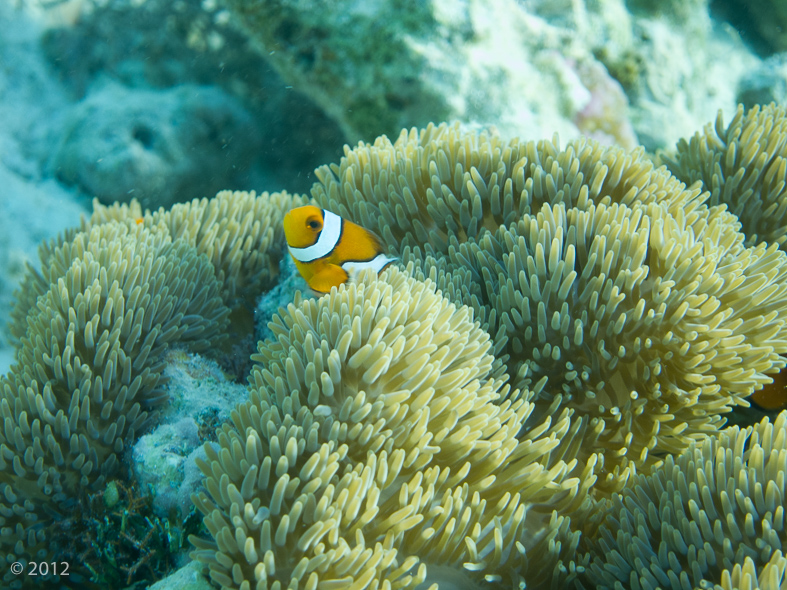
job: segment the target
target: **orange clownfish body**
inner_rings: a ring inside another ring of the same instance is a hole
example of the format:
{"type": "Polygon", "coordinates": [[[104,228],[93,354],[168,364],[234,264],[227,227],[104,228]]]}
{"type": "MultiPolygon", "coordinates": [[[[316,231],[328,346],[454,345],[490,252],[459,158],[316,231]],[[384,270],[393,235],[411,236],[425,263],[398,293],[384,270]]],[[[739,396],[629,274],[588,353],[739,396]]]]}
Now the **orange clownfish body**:
{"type": "Polygon", "coordinates": [[[380,239],[373,233],[326,210],[313,206],[304,206],[290,210],[282,220],[289,251],[300,273],[312,289],[320,293],[328,293],[333,286],[338,286],[365,269],[373,269],[377,274],[395,259],[385,256],[380,239]]]}
{"type": "Polygon", "coordinates": [[[763,410],[770,411],[777,411],[787,407],[787,366],[772,376],[773,382],[765,385],[760,389],[755,391],[751,397],[752,401],[763,410]]]}

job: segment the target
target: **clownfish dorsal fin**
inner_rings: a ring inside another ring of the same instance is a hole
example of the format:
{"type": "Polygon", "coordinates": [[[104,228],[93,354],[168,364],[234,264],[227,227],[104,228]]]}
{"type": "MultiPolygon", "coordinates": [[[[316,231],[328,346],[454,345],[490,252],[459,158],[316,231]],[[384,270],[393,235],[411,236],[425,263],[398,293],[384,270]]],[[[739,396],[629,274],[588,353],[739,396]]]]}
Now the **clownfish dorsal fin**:
{"type": "Polygon", "coordinates": [[[364,230],[368,233],[370,238],[381,253],[384,249],[383,242],[379,235],[375,232],[371,230],[364,228],[364,230]]]}

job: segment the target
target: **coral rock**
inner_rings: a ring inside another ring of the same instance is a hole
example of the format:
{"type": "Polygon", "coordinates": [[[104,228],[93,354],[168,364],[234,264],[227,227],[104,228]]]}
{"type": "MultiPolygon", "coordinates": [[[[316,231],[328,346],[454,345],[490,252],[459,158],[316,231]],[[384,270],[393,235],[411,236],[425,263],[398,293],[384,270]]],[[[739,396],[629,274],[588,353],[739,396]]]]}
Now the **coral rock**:
{"type": "Polygon", "coordinates": [[[169,206],[176,202],[215,194],[220,188],[244,185],[244,173],[258,144],[253,122],[238,101],[217,88],[183,85],[165,92],[131,89],[112,83],[93,93],[75,107],[65,126],[62,138],[53,158],[54,171],[59,179],[106,203],[127,202],[134,197],[148,207],[169,206]]]}

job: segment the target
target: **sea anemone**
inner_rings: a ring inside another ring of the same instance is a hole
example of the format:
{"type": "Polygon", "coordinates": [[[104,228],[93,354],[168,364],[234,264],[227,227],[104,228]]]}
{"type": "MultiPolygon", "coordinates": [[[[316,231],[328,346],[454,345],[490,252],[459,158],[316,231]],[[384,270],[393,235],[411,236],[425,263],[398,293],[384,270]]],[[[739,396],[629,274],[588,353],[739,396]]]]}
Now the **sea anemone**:
{"type": "Polygon", "coordinates": [[[786,363],[780,355],[787,349],[786,325],[779,319],[787,309],[787,260],[773,245],[746,246],[738,220],[721,206],[708,207],[699,183],[688,188],[664,167],[657,168],[644,151],[603,147],[589,139],[577,139],[561,150],[555,142],[505,142],[492,133],[464,131],[460,126],[439,125],[405,132],[393,143],[384,138],[346,150],[340,164],[318,169],[313,195],[318,203],[378,232],[418,279],[431,279],[452,302],[468,305],[494,340],[494,376],[509,374],[514,387],[533,392],[540,417],[557,416],[564,408],[572,409],[573,450],[565,456],[585,461],[598,451],[604,462],[599,490],[620,490],[632,464],[645,468],[658,463],[665,454],[681,452],[693,438],[721,427],[724,413],[739,405],[786,363]]]}
{"type": "Polygon", "coordinates": [[[194,497],[213,540],[194,539],[195,557],[209,565],[212,579],[228,589],[332,586],[409,588],[435,580],[496,581],[516,579],[529,567],[552,574],[561,552],[576,546],[577,536],[568,530],[568,520],[552,513],[552,507],[570,501],[582,484],[566,477],[570,469],[563,460],[550,460],[550,454],[569,427],[569,420],[530,422],[529,393],[511,390],[503,379],[490,377],[493,362],[488,335],[473,324],[470,308],[452,305],[430,282],[421,282],[391,268],[378,278],[366,275],[356,283],[343,285],[318,300],[297,300],[270,323],[276,339],[261,343],[250,379],[250,401],[239,405],[219,434],[218,447],[206,446],[208,462],[202,464],[208,493],[194,497]],[[530,520],[529,503],[541,504],[530,520]]]}
{"type": "Polygon", "coordinates": [[[547,408],[559,394],[564,404],[604,426],[597,444],[604,448],[608,470],[631,459],[641,465],[654,462],[648,453],[680,452],[695,434],[715,431],[721,424],[721,414],[745,399],[755,387],[769,380],[763,373],[783,365],[781,354],[787,349],[787,331],[779,319],[787,310],[787,258],[775,246],[740,249],[743,236],[727,225],[725,216],[712,218],[706,226],[691,228],[684,217],[674,217],[655,204],[646,207],[592,205],[586,211],[546,205],[537,216],[525,215],[519,223],[490,234],[468,248],[468,261],[475,261],[488,298],[501,326],[497,347],[503,354],[514,386],[540,390],[540,404],[547,408]]]}
{"type": "Polygon", "coordinates": [[[170,209],[161,208],[156,211],[143,211],[135,199],[129,204],[101,205],[96,199],[90,223],[101,223],[112,220],[164,227],[173,240],[183,240],[210,259],[214,266],[217,276],[224,286],[223,291],[226,304],[232,308],[242,301],[251,302],[263,291],[272,287],[278,274],[278,264],[285,246],[282,219],[288,209],[306,204],[303,197],[282,192],[257,194],[253,191],[221,191],[212,198],[195,199],[190,202],[177,204],[170,209]]]}
{"type": "MultiPolygon", "coordinates": [[[[85,487],[98,485],[117,468],[119,455],[165,400],[162,353],[170,343],[181,342],[203,352],[225,337],[229,313],[220,296],[221,286],[208,259],[183,242],[171,242],[168,233],[115,223],[94,226],[50,250],[49,285],[26,314],[26,326],[11,371],[0,379],[0,406],[4,427],[0,433],[0,545],[7,560],[45,557],[51,548],[44,545],[48,527],[57,513],[67,510],[85,487]]],[[[9,573],[4,582],[19,584],[9,573]]]]}
{"type": "Polygon", "coordinates": [[[586,577],[593,588],[646,590],[658,588],[673,589],[717,587],[725,590],[735,588],[780,588],[784,586],[787,561],[782,553],[786,541],[784,504],[787,467],[787,413],[783,412],[772,422],[766,419],[754,426],[743,429],[733,427],[695,443],[677,457],[670,456],[651,474],[637,476],[624,491],[599,505],[599,510],[606,515],[596,539],[587,539],[592,557],[586,577]]]}
{"type": "Polygon", "coordinates": [[[715,124],[710,123],[688,140],[683,139],[679,141],[674,159],[664,158],[675,175],[687,184],[700,181],[704,190],[710,191],[709,206],[723,204],[740,219],[748,247],[764,242],[775,243],[787,250],[787,131],[787,106],[772,104],[763,107],[756,105],[747,112],[740,104],[729,125],[725,127],[722,112],[718,113],[715,124]]]}
{"type": "Polygon", "coordinates": [[[479,239],[485,230],[494,231],[500,226],[518,222],[523,215],[537,213],[545,203],[584,208],[594,203],[648,204],[656,201],[670,207],[697,208],[698,189],[688,190],[663,167],[657,169],[641,147],[630,152],[618,147],[605,147],[594,141],[584,138],[573,141],[562,151],[557,141],[505,141],[494,133],[463,130],[458,124],[436,126],[431,124],[422,130],[404,130],[394,143],[382,135],[372,144],[361,143],[353,149],[346,147],[341,163],[318,168],[315,173],[320,182],[313,185],[312,194],[318,204],[379,234],[390,248],[401,254],[407,247],[424,249],[427,254],[447,254],[463,242],[479,239]]]}

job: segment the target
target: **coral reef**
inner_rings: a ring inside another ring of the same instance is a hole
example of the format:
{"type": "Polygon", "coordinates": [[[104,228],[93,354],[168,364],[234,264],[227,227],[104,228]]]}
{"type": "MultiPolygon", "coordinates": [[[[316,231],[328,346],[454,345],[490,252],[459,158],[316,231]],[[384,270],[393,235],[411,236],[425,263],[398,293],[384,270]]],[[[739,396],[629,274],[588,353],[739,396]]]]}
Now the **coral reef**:
{"type": "Polygon", "coordinates": [[[590,97],[587,103],[576,115],[574,120],[580,132],[585,136],[596,140],[605,145],[618,145],[627,149],[634,149],[638,144],[637,138],[628,116],[628,101],[621,86],[607,71],[601,64],[589,61],[576,65],[577,73],[584,86],[588,89],[590,97]]]}
{"type": "MultiPolygon", "coordinates": [[[[47,28],[40,41],[49,65],[69,94],[79,99],[98,100],[97,94],[110,97],[99,89],[107,79],[116,80],[130,91],[167,92],[183,85],[209,87],[240,102],[253,121],[257,149],[242,155],[249,160],[248,180],[242,184],[218,186],[223,189],[264,186],[269,190],[307,191],[312,182],[311,172],[317,166],[336,157],[344,141],[340,130],[312,101],[283,82],[262,56],[249,49],[247,36],[236,28],[222,2],[215,0],[179,0],[176,4],[166,0],[112,0],[81,0],[69,3],[82,10],[75,22],[47,28]]],[[[185,193],[177,197],[181,201],[204,194],[208,197],[213,192],[185,193]]],[[[45,8],[51,10],[56,2],[45,2],[45,8]]],[[[166,204],[157,202],[150,207],[166,204]]],[[[20,0],[33,3],[38,0],[20,0]]]]}
{"type": "MultiPolygon", "coordinates": [[[[704,1],[657,3],[633,0],[581,1],[445,0],[423,3],[414,11],[394,2],[341,1],[333,11],[311,10],[309,2],[234,3],[236,10],[217,0],[67,0],[15,0],[0,7],[1,27],[8,32],[0,42],[4,70],[0,74],[0,106],[5,122],[0,140],[0,182],[17,206],[3,210],[0,242],[0,303],[7,303],[38,238],[26,235],[28,225],[46,240],[75,221],[24,207],[33,197],[77,212],[90,206],[75,187],[58,184],[52,164],[52,150],[63,137],[63,119],[79,119],[87,103],[108,114],[113,106],[100,102],[152,95],[171,96],[178,86],[209,87],[246,111],[256,131],[251,139],[258,149],[241,153],[233,161],[251,158],[235,185],[228,170],[222,188],[259,187],[305,192],[311,185],[314,166],[337,159],[344,137],[334,119],[371,128],[363,139],[445,117],[492,125],[529,139],[547,137],[557,130],[564,141],[581,132],[602,132],[625,146],[626,122],[633,122],[639,141],[654,151],[695,130],[721,107],[731,114],[734,97],[747,104],[783,96],[784,77],[779,68],[757,58],[704,1]],[[264,27],[282,25],[270,33],[282,43],[259,52],[264,27]],[[244,14],[262,9],[281,10],[259,26],[244,14]],[[623,109],[622,95],[610,77],[620,82],[631,108],[623,109]],[[108,80],[123,93],[102,91],[108,80]],[[431,89],[439,95],[428,101],[431,89]]],[[[122,186],[142,197],[143,185],[132,186],[123,167],[102,170],[100,186],[109,193],[122,186]]],[[[207,181],[191,192],[174,195],[181,200],[210,195],[207,181]]],[[[83,129],[100,146],[123,144],[120,133],[113,141],[83,129]]],[[[0,348],[0,372],[9,368],[11,350],[0,348]]],[[[191,150],[183,150],[178,170],[188,169],[191,150]]],[[[112,114],[124,130],[130,128],[114,110],[112,114]]],[[[86,157],[84,169],[102,167],[86,157]]],[[[152,194],[171,202],[173,194],[152,194]]],[[[104,126],[101,121],[92,118],[89,126],[104,126]]],[[[115,155],[102,153],[105,164],[115,155]]],[[[152,150],[138,150],[141,159],[152,150]]]]}
{"type": "Polygon", "coordinates": [[[151,489],[155,503],[154,510],[160,516],[166,516],[173,512],[183,516],[187,515],[190,509],[189,495],[195,486],[192,478],[186,478],[186,467],[193,459],[189,455],[196,450],[199,440],[198,424],[186,417],[172,424],[161,424],[151,432],[140,437],[134,446],[131,454],[134,479],[145,489],[151,489]]]}
{"type": "MultiPolygon", "coordinates": [[[[512,0],[422,3],[405,9],[396,3],[366,3],[355,0],[341,0],[329,11],[319,10],[315,3],[279,0],[262,4],[245,0],[230,0],[227,5],[266,58],[287,82],[300,89],[336,121],[349,141],[365,139],[438,120],[460,119],[508,129],[512,133],[538,137],[556,131],[568,137],[578,135],[572,119],[590,96],[576,75],[572,76],[558,52],[571,36],[549,26],[512,0]]],[[[582,59],[593,59],[579,44],[570,43],[582,59]]]]}
{"type": "Polygon", "coordinates": [[[599,2],[566,2],[568,10],[573,14],[582,35],[580,39],[622,84],[630,102],[630,118],[640,143],[652,152],[670,146],[689,130],[697,129],[720,108],[729,111],[735,108],[737,83],[759,65],[759,59],[734,31],[715,22],[711,17],[707,0],[684,2],[652,2],[647,0],[605,1],[599,2]]]}
{"type": "Polygon", "coordinates": [[[730,22],[736,23],[762,52],[767,54],[787,51],[787,7],[782,2],[771,0],[765,0],[758,2],[746,2],[739,0],[718,0],[718,4],[727,12],[727,17],[730,22]]]}
{"type": "Polygon", "coordinates": [[[267,325],[280,308],[285,308],[292,300],[295,291],[308,292],[308,285],[299,272],[290,256],[283,256],[280,263],[280,271],[278,284],[259,298],[254,312],[255,316],[255,334],[258,341],[273,338],[273,333],[267,325]]]}
{"type": "Polygon", "coordinates": [[[760,66],[751,71],[739,81],[737,92],[737,102],[743,105],[745,109],[750,109],[758,105],[767,105],[771,103],[784,104],[787,100],[787,52],[773,56],[765,60],[760,66]]]}
{"type": "MultiPolygon", "coordinates": [[[[198,528],[194,519],[168,518],[154,515],[151,509],[152,497],[144,492],[144,488],[134,484],[127,486],[117,480],[112,480],[101,490],[89,494],[71,511],[61,519],[54,531],[52,542],[58,547],[57,557],[69,565],[68,577],[64,575],[59,578],[68,587],[91,589],[131,587],[157,580],[162,572],[173,567],[185,543],[185,536],[198,528]]],[[[51,584],[53,579],[43,582],[51,584]]]]}
{"type": "Polygon", "coordinates": [[[168,351],[165,357],[166,367],[163,375],[167,380],[166,389],[170,402],[160,410],[156,425],[147,433],[139,437],[130,452],[129,461],[133,479],[141,489],[149,490],[152,510],[158,518],[186,519],[194,510],[189,496],[201,487],[202,476],[195,464],[196,457],[206,458],[202,443],[215,438],[214,433],[217,426],[228,420],[232,409],[247,398],[245,386],[230,381],[219,368],[215,361],[177,349],[168,351]]]}
{"type": "Polygon", "coordinates": [[[192,561],[172,574],[150,586],[148,590],[213,590],[211,583],[200,574],[201,565],[197,562],[192,561]]]}
{"type": "MultiPolygon", "coordinates": [[[[230,589],[302,587],[413,588],[777,587],[785,584],[783,508],[787,415],[768,414],[759,426],[740,411],[786,361],[787,257],[784,252],[784,108],[754,106],[785,97],[783,58],[759,59],[709,10],[709,0],[440,0],[415,4],[337,0],[328,10],[311,0],[67,0],[18,0],[0,8],[0,112],[5,122],[0,137],[0,305],[21,279],[11,318],[12,368],[0,380],[0,556],[7,562],[67,557],[74,577],[44,582],[83,588],[142,587],[181,566],[161,587],[218,584],[230,589]],[[219,187],[306,190],[317,176],[313,201],[379,233],[401,263],[378,276],[367,275],[316,300],[297,295],[281,233],[281,215],[308,200],[284,193],[213,192],[219,187]],[[71,228],[40,248],[40,265],[24,274],[30,244],[71,228]],[[106,199],[80,227],[75,219],[89,193],[106,199]],[[665,167],[647,153],[675,142],[688,137],[665,167]],[[737,100],[746,108],[689,139],[721,107],[730,115],[737,100]],[[47,33],[22,27],[19,15],[39,15],[47,33]],[[341,161],[337,145],[409,130],[346,150],[341,161]],[[191,534],[194,560],[185,566],[184,538],[191,534]],[[427,125],[427,121],[457,118],[468,126],[427,125]],[[730,415],[740,428],[721,430],[730,415]]],[[[0,587],[33,587],[40,580],[11,576],[5,568],[0,587]]]]}
{"type": "Polygon", "coordinates": [[[57,178],[106,203],[127,202],[133,197],[145,207],[169,207],[187,196],[208,196],[225,187],[243,188],[247,185],[251,156],[259,147],[259,133],[249,115],[238,101],[217,88],[182,85],[165,92],[124,87],[116,83],[109,83],[99,90],[95,90],[70,113],[52,163],[57,178]]]}
{"type": "Polygon", "coordinates": [[[319,10],[314,2],[279,0],[262,3],[246,0],[229,0],[226,5],[260,51],[286,81],[308,96],[336,121],[349,141],[366,140],[404,128],[425,126],[429,121],[458,119],[486,126],[493,125],[527,139],[537,139],[558,131],[565,140],[578,136],[580,127],[603,129],[617,140],[631,140],[630,126],[648,149],[654,150],[672,144],[689,129],[695,129],[718,108],[734,108],[736,81],[758,65],[758,58],[737,38],[711,22],[707,1],[658,3],[609,0],[597,2],[576,1],[452,0],[422,3],[407,9],[394,2],[375,3],[341,0],[329,11],[319,10]],[[607,80],[608,72],[618,79],[627,95],[607,80]],[[615,110],[603,105],[627,105],[632,108],[615,110]],[[591,78],[581,75],[581,70],[599,72],[591,78]]]}
{"type": "Polygon", "coordinates": [[[779,588],[784,585],[787,560],[783,553],[787,537],[784,520],[785,476],[787,469],[787,413],[783,412],[772,422],[767,420],[748,428],[733,427],[693,444],[679,456],[668,456],[662,466],[649,475],[637,476],[627,489],[598,508],[607,513],[591,550],[592,557],[587,572],[590,587],[604,589],[706,588],[715,584],[720,589],[779,588]]]}

